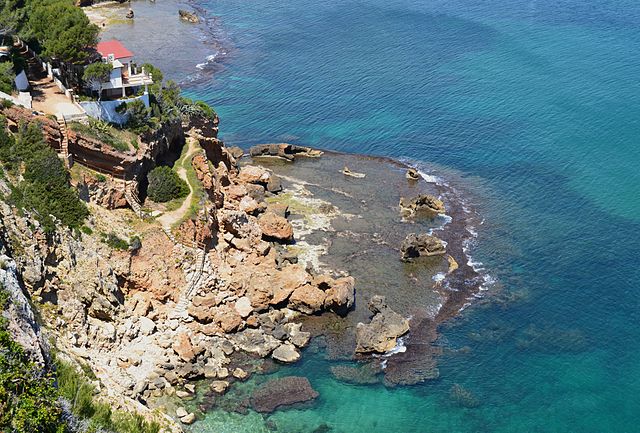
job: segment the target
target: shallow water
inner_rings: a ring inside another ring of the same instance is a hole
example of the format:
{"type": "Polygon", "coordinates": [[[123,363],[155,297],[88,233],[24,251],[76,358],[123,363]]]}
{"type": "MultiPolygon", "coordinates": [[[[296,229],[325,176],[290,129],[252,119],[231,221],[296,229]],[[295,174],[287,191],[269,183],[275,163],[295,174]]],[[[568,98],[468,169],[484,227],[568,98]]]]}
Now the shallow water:
{"type": "MultiPolygon", "coordinates": [[[[224,32],[227,52],[212,78],[191,86],[188,93],[213,103],[221,116],[221,133],[227,143],[245,146],[261,142],[286,141],[336,150],[407,158],[445,180],[452,179],[483,217],[472,253],[504,289],[502,293],[479,301],[441,328],[440,379],[411,387],[354,386],[333,380],[323,353],[306,353],[301,364],[286,369],[285,373],[306,375],[322,395],[314,408],[273,414],[278,431],[312,432],[325,422],[337,432],[635,432],[640,411],[640,342],[638,289],[640,249],[640,150],[639,146],[640,4],[630,0],[500,0],[489,2],[479,0],[300,2],[204,0],[197,3],[215,15],[224,32]],[[477,407],[450,390],[459,383],[476,397],[477,407]]],[[[234,416],[212,412],[194,431],[261,431],[259,415],[234,416]]]]}

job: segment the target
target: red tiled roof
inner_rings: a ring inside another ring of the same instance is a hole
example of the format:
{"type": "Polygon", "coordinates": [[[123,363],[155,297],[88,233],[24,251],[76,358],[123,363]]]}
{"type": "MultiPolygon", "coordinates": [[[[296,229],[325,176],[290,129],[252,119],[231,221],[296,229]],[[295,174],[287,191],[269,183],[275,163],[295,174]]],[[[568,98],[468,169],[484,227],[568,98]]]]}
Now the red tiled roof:
{"type": "Polygon", "coordinates": [[[100,53],[102,57],[106,58],[109,54],[113,54],[116,59],[124,58],[129,57],[133,57],[133,53],[126,48],[122,43],[116,40],[110,40],[108,41],[103,41],[98,43],[96,49],[100,53]]]}

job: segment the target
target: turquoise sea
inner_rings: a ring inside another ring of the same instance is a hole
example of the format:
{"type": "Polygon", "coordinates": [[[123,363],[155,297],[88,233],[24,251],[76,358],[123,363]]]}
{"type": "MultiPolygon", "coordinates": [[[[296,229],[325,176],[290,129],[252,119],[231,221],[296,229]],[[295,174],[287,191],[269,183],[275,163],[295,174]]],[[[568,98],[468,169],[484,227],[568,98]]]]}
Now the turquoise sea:
{"type": "MultiPolygon", "coordinates": [[[[221,115],[221,136],[228,144],[246,146],[263,142],[286,141],[340,151],[397,157],[423,164],[440,177],[454,176],[466,184],[484,221],[472,253],[503,290],[493,299],[482,299],[441,329],[440,378],[417,386],[389,389],[382,386],[355,386],[333,380],[321,353],[306,353],[301,363],[287,369],[287,373],[307,376],[322,396],[313,408],[276,413],[271,418],[280,432],[640,432],[640,97],[640,2],[629,0],[344,0],[340,1],[204,0],[192,3],[207,10],[225,40],[210,59],[213,76],[189,83],[188,92],[213,104],[221,115]],[[451,396],[452,385],[459,384],[472,393],[477,404],[466,406],[451,396]]],[[[230,415],[213,412],[193,429],[199,432],[263,431],[261,415],[230,415]]]]}

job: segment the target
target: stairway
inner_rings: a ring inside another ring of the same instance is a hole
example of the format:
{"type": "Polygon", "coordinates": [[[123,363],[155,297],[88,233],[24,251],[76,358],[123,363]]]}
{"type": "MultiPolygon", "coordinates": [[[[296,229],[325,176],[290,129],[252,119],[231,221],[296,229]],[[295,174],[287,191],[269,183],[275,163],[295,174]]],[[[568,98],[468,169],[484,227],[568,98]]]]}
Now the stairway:
{"type": "Polygon", "coordinates": [[[68,133],[66,123],[62,115],[58,114],[56,118],[62,138],[61,143],[60,153],[62,156],[66,168],[70,168],[70,159],[68,146],[69,142],[68,137],[68,133]]]}
{"type": "Polygon", "coordinates": [[[125,198],[127,202],[134,212],[140,217],[143,215],[141,203],[136,191],[137,187],[137,182],[133,181],[125,181],[125,187],[124,192],[125,198]]]}
{"type": "Polygon", "coordinates": [[[196,268],[190,279],[188,287],[183,291],[177,304],[170,317],[170,318],[188,320],[189,318],[187,311],[187,309],[193,297],[201,285],[202,274],[203,272],[206,260],[206,250],[198,248],[194,250],[196,254],[194,261],[196,268]]]}

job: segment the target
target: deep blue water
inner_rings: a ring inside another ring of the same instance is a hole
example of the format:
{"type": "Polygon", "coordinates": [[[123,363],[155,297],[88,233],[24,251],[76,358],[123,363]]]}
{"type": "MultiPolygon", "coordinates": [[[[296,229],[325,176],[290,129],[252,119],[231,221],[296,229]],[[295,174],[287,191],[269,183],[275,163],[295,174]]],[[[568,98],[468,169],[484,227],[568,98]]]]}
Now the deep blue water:
{"type": "MultiPolygon", "coordinates": [[[[261,142],[286,141],[343,151],[408,158],[437,164],[444,178],[449,170],[464,178],[485,221],[474,254],[505,289],[500,299],[516,293],[518,300],[505,304],[496,300],[467,309],[460,318],[442,328],[442,342],[448,348],[469,347],[466,353],[446,354],[440,361],[440,380],[400,390],[349,385],[333,381],[321,356],[309,354],[291,372],[307,375],[322,397],[313,409],[283,412],[273,416],[280,432],[310,432],[325,422],[339,432],[640,432],[640,265],[640,2],[628,0],[377,0],[316,2],[260,0],[196,1],[218,19],[229,42],[214,77],[190,87],[188,92],[213,104],[221,116],[221,134],[227,144],[247,146],[261,142]],[[473,392],[481,405],[473,408],[459,407],[448,393],[454,382],[473,392]]],[[[229,416],[213,413],[196,431],[262,431],[260,416],[229,416]]]]}

